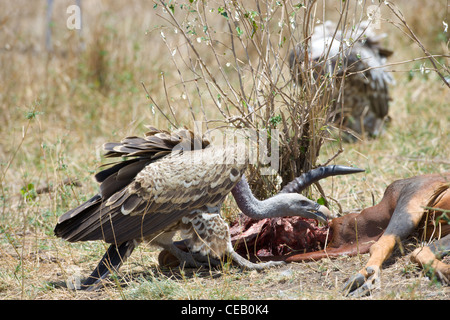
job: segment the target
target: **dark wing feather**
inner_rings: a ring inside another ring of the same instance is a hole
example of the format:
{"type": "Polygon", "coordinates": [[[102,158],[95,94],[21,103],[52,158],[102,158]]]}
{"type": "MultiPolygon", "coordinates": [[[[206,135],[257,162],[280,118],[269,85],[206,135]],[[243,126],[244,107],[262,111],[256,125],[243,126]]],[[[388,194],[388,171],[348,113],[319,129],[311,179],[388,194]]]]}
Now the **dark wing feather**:
{"type": "Polygon", "coordinates": [[[137,175],[148,165],[166,156],[181,143],[185,147],[193,148],[195,143],[201,142],[201,147],[207,147],[209,142],[193,135],[191,131],[184,129],[177,130],[173,134],[150,127],[144,138],[136,137],[129,137],[124,139],[119,143],[108,143],[104,145],[106,152],[105,157],[123,157],[127,160],[110,164],[111,166],[97,173],[95,177],[100,184],[100,192],[88,201],[62,215],[59,219],[54,231],[56,235],[70,241],[93,240],[103,239],[107,242],[121,242],[133,235],[137,237],[141,234],[141,229],[145,227],[148,232],[156,230],[162,226],[166,226],[176,220],[177,213],[158,215],[130,216],[122,214],[123,210],[131,210],[142,213],[145,209],[150,207],[149,201],[145,201],[135,194],[129,192],[127,188],[134,180],[137,175]]]}
{"type": "Polygon", "coordinates": [[[103,199],[107,199],[115,193],[127,186],[142,169],[147,165],[151,163],[151,161],[147,159],[140,159],[136,161],[132,160],[126,163],[126,165],[117,170],[108,176],[102,182],[100,186],[100,194],[103,199]]]}
{"type": "Polygon", "coordinates": [[[102,182],[111,175],[115,173],[124,167],[134,162],[139,161],[139,159],[129,159],[131,160],[122,161],[115,163],[117,164],[112,163],[105,165],[101,167],[110,166],[108,169],[105,169],[97,173],[95,176],[96,181],[100,183],[102,182]]]}
{"type": "MultiPolygon", "coordinates": [[[[57,226],[55,232],[58,236],[70,241],[103,240],[109,243],[118,243],[157,234],[167,228],[175,225],[181,218],[194,212],[208,212],[214,209],[218,211],[223,200],[237,182],[229,179],[231,168],[225,165],[218,165],[203,166],[206,176],[201,178],[195,188],[183,187],[185,181],[181,178],[164,185],[164,189],[158,191],[154,186],[154,181],[160,181],[166,177],[168,172],[175,171],[176,167],[185,161],[184,157],[180,154],[179,162],[175,162],[164,168],[165,158],[156,163],[152,163],[146,170],[152,167],[159,170],[150,175],[142,174],[126,188],[116,193],[105,201],[95,199],[96,203],[87,210],[81,210],[76,215],[61,221],[57,226]],[[191,189],[203,191],[198,195],[191,189]],[[144,180],[139,179],[142,175],[144,180]],[[144,186],[144,182],[149,184],[144,186]]],[[[193,167],[186,175],[191,176],[198,174],[198,168],[193,167]]],[[[245,166],[240,169],[242,175],[245,166]]]]}
{"type": "Polygon", "coordinates": [[[147,235],[153,234],[177,221],[184,212],[174,211],[164,214],[149,214],[130,216],[121,213],[121,205],[111,209],[105,206],[101,204],[84,211],[69,220],[65,220],[59,223],[55,229],[55,234],[59,237],[71,242],[95,240],[103,240],[108,243],[121,243],[135,239],[139,239],[147,235]]]}

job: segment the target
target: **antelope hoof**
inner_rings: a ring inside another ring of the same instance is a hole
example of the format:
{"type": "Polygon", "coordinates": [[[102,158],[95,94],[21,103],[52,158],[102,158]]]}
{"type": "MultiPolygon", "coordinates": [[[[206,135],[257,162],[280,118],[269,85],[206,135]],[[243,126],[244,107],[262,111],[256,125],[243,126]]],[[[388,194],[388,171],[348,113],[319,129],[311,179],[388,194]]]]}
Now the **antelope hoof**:
{"type": "Polygon", "coordinates": [[[158,262],[160,267],[167,268],[175,268],[179,266],[180,265],[180,261],[170,252],[167,250],[162,250],[158,256],[158,262]]]}
{"type": "Polygon", "coordinates": [[[378,266],[368,266],[366,269],[367,275],[367,279],[362,273],[358,273],[350,278],[345,284],[343,290],[345,296],[356,297],[362,297],[370,294],[374,289],[379,288],[380,284],[380,270],[378,266]]]}

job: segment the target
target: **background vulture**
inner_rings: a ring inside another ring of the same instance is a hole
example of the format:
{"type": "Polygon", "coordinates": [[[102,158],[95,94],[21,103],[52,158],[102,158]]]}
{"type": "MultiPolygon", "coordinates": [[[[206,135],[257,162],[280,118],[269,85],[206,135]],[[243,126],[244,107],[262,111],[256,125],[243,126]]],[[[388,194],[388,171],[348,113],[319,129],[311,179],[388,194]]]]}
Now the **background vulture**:
{"type": "Polygon", "coordinates": [[[368,21],[363,21],[352,29],[348,28],[343,32],[332,21],[327,21],[323,24],[316,26],[311,36],[310,41],[297,44],[290,54],[289,61],[291,73],[296,84],[301,86],[306,83],[305,78],[312,76],[318,82],[332,79],[332,87],[325,90],[331,90],[329,116],[331,121],[339,125],[342,120],[344,128],[349,130],[352,134],[376,136],[380,134],[383,124],[387,119],[389,108],[389,95],[388,84],[393,82],[392,78],[383,67],[387,57],[393,53],[382,47],[380,42],[386,35],[375,35],[368,21]],[[305,64],[305,43],[309,43],[308,48],[309,61],[305,64]]]}

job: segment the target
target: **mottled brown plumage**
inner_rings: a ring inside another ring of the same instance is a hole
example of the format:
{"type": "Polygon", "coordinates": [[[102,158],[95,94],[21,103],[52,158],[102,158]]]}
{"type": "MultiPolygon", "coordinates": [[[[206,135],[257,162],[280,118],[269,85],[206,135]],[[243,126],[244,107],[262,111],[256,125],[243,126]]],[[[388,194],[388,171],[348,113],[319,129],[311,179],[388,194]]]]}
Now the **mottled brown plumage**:
{"type": "Polygon", "coordinates": [[[227,148],[213,148],[208,141],[195,137],[191,131],[183,129],[170,133],[151,128],[144,138],[136,137],[128,137],[120,143],[108,143],[104,145],[107,157],[125,157],[126,160],[115,163],[110,167],[98,173],[95,177],[100,184],[100,193],[85,203],[61,216],[55,229],[55,234],[70,242],[93,240],[102,240],[118,247],[125,243],[128,248],[133,247],[141,241],[150,241],[163,247],[171,247],[172,237],[176,231],[182,230],[192,243],[191,247],[203,255],[210,254],[220,258],[227,249],[229,235],[227,226],[218,214],[225,197],[242,177],[248,161],[239,162],[235,152],[245,152],[238,147],[227,148]],[[191,150],[196,146],[200,146],[201,150],[191,150]]]}
{"type": "MultiPolygon", "coordinates": [[[[101,198],[97,197],[95,212],[87,212],[88,219],[82,218],[75,209],[75,216],[70,212],[60,218],[59,222],[60,226],[69,219],[83,219],[75,228],[61,235],[68,241],[103,240],[108,243],[120,243],[133,239],[153,237],[162,230],[177,228],[181,218],[185,216],[195,217],[195,213],[212,212],[218,212],[225,197],[240,179],[247,164],[217,164],[225,159],[228,149],[218,149],[211,147],[205,150],[173,153],[148,164],[122,189],[109,196],[108,188],[101,188],[101,198]],[[198,168],[204,169],[199,172],[198,168]]],[[[120,170],[117,178],[120,183],[120,170]]],[[[125,174],[129,179],[131,175],[125,174]]]]}
{"type": "MultiPolygon", "coordinates": [[[[374,136],[379,135],[383,124],[387,119],[390,99],[388,88],[388,84],[394,81],[383,67],[387,57],[393,53],[382,47],[380,42],[384,35],[376,35],[368,21],[363,21],[343,34],[334,23],[328,21],[321,25],[316,26],[310,40],[309,57],[315,79],[322,75],[328,75],[335,79],[332,107],[329,114],[331,120],[340,123],[342,117],[344,127],[360,135],[364,133],[374,136]],[[343,76],[345,78],[343,96],[339,95],[343,76]]],[[[303,77],[308,76],[305,69],[303,43],[299,43],[290,53],[289,62],[292,75],[297,84],[303,84],[303,77]]]]}
{"type": "MultiPolygon", "coordinates": [[[[106,157],[123,157],[122,161],[113,163],[95,176],[100,185],[100,192],[89,200],[60,217],[54,231],[55,235],[71,242],[94,240],[102,240],[111,245],[96,269],[84,283],[86,287],[96,284],[113,270],[117,270],[140,242],[149,242],[167,250],[186,266],[209,265],[213,259],[228,255],[242,267],[260,269],[278,264],[274,262],[253,264],[235,253],[231,243],[228,225],[220,216],[220,209],[226,196],[231,192],[243,213],[258,219],[289,215],[295,215],[324,220],[331,213],[324,207],[295,192],[300,191],[298,186],[309,185],[308,179],[300,179],[291,186],[294,193],[283,193],[262,201],[254,198],[244,177],[244,172],[248,164],[247,150],[244,145],[239,144],[227,147],[216,147],[184,128],[171,133],[152,128],[144,137],[129,137],[118,143],[105,143],[106,157]],[[185,252],[173,244],[172,238],[178,230],[182,232],[190,252],[185,252]]],[[[310,176],[314,181],[326,176],[359,172],[359,169],[335,166],[320,169],[310,176]]]]}

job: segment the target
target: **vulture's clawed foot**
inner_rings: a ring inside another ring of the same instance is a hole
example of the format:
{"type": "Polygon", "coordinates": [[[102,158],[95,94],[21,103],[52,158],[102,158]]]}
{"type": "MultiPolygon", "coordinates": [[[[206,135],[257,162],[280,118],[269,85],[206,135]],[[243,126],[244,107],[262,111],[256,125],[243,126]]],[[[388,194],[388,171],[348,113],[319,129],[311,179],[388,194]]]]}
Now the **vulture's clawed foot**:
{"type": "Polygon", "coordinates": [[[377,266],[369,266],[365,269],[367,276],[364,275],[363,272],[360,272],[355,275],[351,276],[344,286],[343,290],[345,296],[356,297],[362,297],[371,294],[372,291],[380,287],[380,268],[377,266]]]}

